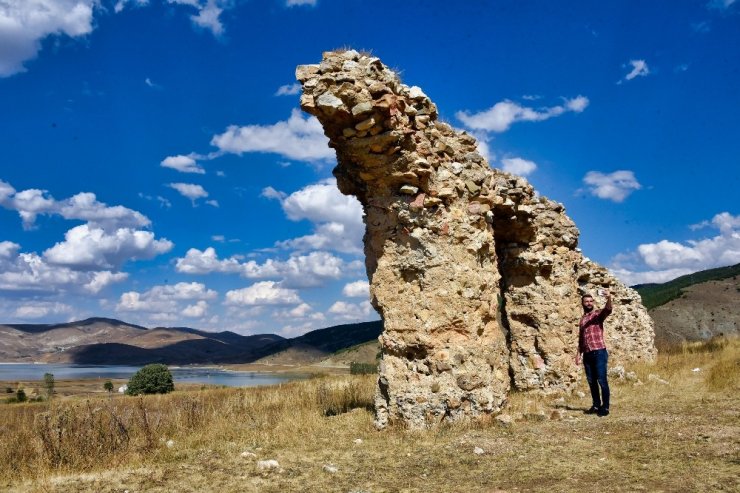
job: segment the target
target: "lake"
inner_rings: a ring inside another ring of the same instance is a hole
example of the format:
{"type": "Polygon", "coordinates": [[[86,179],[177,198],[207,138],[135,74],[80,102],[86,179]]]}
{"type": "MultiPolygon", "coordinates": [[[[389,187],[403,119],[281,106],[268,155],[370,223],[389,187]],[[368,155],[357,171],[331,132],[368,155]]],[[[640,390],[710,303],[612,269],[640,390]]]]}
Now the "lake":
{"type": "MultiPolygon", "coordinates": [[[[44,373],[50,373],[54,375],[55,380],[78,379],[128,379],[142,367],[140,366],[50,364],[0,363],[0,381],[43,380],[44,373]]],[[[272,385],[303,378],[300,374],[281,374],[262,372],[231,371],[213,367],[170,367],[175,383],[196,383],[237,387],[247,387],[272,385]]]]}

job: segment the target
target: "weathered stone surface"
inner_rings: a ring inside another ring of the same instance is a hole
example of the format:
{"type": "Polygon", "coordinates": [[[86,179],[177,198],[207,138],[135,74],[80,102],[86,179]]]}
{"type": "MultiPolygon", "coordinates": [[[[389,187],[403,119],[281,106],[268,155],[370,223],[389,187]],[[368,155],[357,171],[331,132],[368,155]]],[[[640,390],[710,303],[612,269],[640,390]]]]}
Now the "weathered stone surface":
{"type": "Polygon", "coordinates": [[[376,426],[382,427],[395,420],[413,428],[500,412],[511,385],[520,390],[544,392],[571,390],[582,372],[574,365],[581,294],[605,287],[612,291],[615,308],[606,326],[611,362],[622,363],[655,357],[652,323],[636,292],[615,280],[606,270],[585,258],[577,248],[579,232],[562,205],[537,195],[525,179],[494,169],[478,154],[476,139],[437,120],[437,108],[418,87],[408,88],[378,59],[348,51],[326,52],[320,65],[303,66],[297,71],[303,86],[302,108],[318,118],[337,153],[338,164],[334,171],[340,191],[357,197],[364,207],[366,267],[371,286],[372,304],[383,318],[385,330],[380,339],[383,354],[376,398],[376,426]]]}

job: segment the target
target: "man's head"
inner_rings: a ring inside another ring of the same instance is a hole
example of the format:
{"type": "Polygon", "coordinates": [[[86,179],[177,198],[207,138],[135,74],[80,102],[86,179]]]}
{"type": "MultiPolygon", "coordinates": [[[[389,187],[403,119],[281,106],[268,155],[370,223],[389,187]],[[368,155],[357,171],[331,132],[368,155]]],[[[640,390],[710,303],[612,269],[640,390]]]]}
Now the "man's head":
{"type": "Polygon", "coordinates": [[[589,312],[593,310],[594,306],[594,299],[590,294],[586,294],[582,296],[582,306],[585,312],[589,312]]]}

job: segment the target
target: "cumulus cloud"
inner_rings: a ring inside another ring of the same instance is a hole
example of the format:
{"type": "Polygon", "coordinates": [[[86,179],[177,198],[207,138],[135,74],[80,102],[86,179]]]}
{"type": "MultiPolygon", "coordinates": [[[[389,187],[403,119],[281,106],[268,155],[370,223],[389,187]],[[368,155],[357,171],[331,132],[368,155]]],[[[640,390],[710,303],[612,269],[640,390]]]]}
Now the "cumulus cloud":
{"type": "Polygon", "coordinates": [[[94,10],[99,4],[98,0],[8,0],[0,2],[0,77],[7,77],[26,70],[24,63],[35,58],[42,47],[42,41],[49,36],[68,36],[72,38],[82,37],[92,32],[94,10]]]}
{"type": "Polygon", "coordinates": [[[171,4],[177,4],[195,8],[197,12],[189,17],[194,25],[209,31],[218,39],[224,32],[224,28],[220,18],[225,9],[233,7],[234,3],[232,0],[167,0],[171,4]]]}
{"type": "Polygon", "coordinates": [[[550,107],[536,108],[526,107],[510,100],[505,100],[497,103],[489,109],[478,113],[470,113],[466,111],[458,111],[455,116],[467,127],[471,129],[495,132],[503,132],[509,129],[513,123],[521,121],[543,121],[570,112],[580,113],[585,110],[589,103],[588,98],[580,95],[571,99],[565,99],[563,104],[550,107]]]}
{"type": "Polygon", "coordinates": [[[261,263],[253,260],[242,262],[240,257],[234,256],[220,260],[214,248],[209,247],[202,251],[192,248],[187,251],[185,256],[176,260],[176,270],[181,273],[191,274],[228,273],[234,273],[249,279],[279,279],[285,287],[312,287],[319,286],[330,280],[335,280],[358,270],[359,265],[354,262],[347,262],[327,252],[317,251],[304,255],[295,254],[284,260],[268,259],[261,263]]]}
{"type": "Polygon", "coordinates": [[[652,282],[664,282],[697,271],[740,263],[740,216],[736,216],[725,211],[691,228],[695,230],[711,227],[719,231],[718,235],[704,239],[690,240],[684,243],[667,240],[639,245],[636,251],[619,255],[613,259],[613,271],[620,279],[629,284],[652,282]]]}
{"type": "Polygon", "coordinates": [[[200,318],[206,315],[208,308],[208,304],[204,301],[199,301],[196,303],[188,306],[184,308],[181,312],[182,315],[191,318],[200,318]]]}
{"type": "Polygon", "coordinates": [[[289,305],[297,305],[303,302],[295,290],[282,287],[279,283],[272,281],[262,281],[254,284],[246,288],[228,291],[226,294],[226,300],[225,304],[239,306],[289,305]]]}
{"type": "Polygon", "coordinates": [[[69,314],[73,312],[73,308],[69,305],[64,303],[48,301],[25,301],[15,309],[13,316],[19,319],[37,319],[52,315],[57,315],[69,314]]]}
{"type": "Polygon", "coordinates": [[[503,166],[503,170],[510,173],[521,176],[526,176],[537,170],[537,165],[532,161],[526,160],[522,158],[514,157],[516,158],[505,158],[501,160],[503,166]]]}
{"type": "Polygon", "coordinates": [[[88,221],[91,225],[109,230],[124,227],[144,227],[150,225],[150,221],[147,217],[140,213],[122,206],[110,206],[98,201],[94,193],[85,192],[79,193],[67,199],[57,201],[45,190],[29,189],[18,192],[9,184],[0,180],[0,206],[10,210],[15,210],[20,215],[25,229],[32,229],[39,215],[59,215],[66,219],[88,221]]]}
{"type": "Polygon", "coordinates": [[[296,95],[300,93],[301,89],[301,83],[295,83],[293,84],[283,85],[279,87],[274,96],[285,96],[296,95]]]}
{"type": "Polygon", "coordinates": [[[190,199],[194,207],[196,202],[196,200],[200,198],[204,198],[209,196],[208,192],[200,185],[195,184],[183,183],[169,183],[167,186],[175,190],[183,196],[190,199]]]}
{"type": "Polygon", "coordinates": [[[588,187],[588,192],[597,197],[616,202],[621,202],[634,191],[642,188],[641,184],[636,179],[633,172],[628,170],[619,170],[612,173],[607,174],[596,171],[590,171],[584,176],[583,181],[588,187]]]}
{"type": "Polygon", "coordinates": [[[336,185],[336,180],[332,178],[305,187],[289,195],[269,187],[263,190],[262,195],[279,201],[287,217],[293,221],[308,220],[314,224],[313,234],[278,242],[275,246],[303,251],[310,250],[324,249],[357,254],[362,252],[362,237],[364,233],[363,213],[361,205],[356,198],[341,194],[336,185]]]}
{"type": "MultiPolygon", "coordinates": [[[[208,305],[207,301],[215,299],[218,295],[214,290],[208,289],[203,283],[188,283],[182,282],[174,285],[158,285],[145,292],[131,291],[122,294],[115,308],[116,312],[143,312],[151,314],[159,314],[163,316],[178,313],[189,318],[199,318],[207,315],[208,305]]],[[[170,321],[166,318],[156,318],[149,317],[153,320],[170,321]]]]}
{"type": "Polygon", "coordinates": [[[65,291],[84,292],[96,294],[111,284],[123,281],[128,277],[127,273],[106,271],[83,271],[75,270],[70,267],[50,264],[46,259],[35,253],[19,253],[20,245],[3,240],[0,244],[0,291],[15,292],[28,292],[44,294],[50,294],[65,291]]]}
{"type": "Polygon", "coordinates": [[[642,77],[646,76],[650,73],[649,68],[645,60],[630,60],[629,63],[632,68],[630,72],[625,75],[624,79],[620,80],[618,83],[631,80],[637,77],[642,77]]]}
{"type": "Polygon", "coordinates": [[[342,291],[343,295],[349,297],[360,297],[369,298],[369,285],[368,281],[361,280],[352,282],[345,285],[342,291]]]}
{"type": "Polygon", "coordinates": [[[157,240],[152,232],[125,228],[120,228],[110,233],[100,228],[84,224],[68,230],[65,234],[65,240],[56,244],[44,252],[44,258],[51,264],[66,266],[80,270],[113,269],[119,269],[126,261],[150,259],[160,254],[168,252],[173,247],[173,243],[166,239],[157,240]]]}
{"type": "Polygon", "coordinates": [[[160,165],[163,167],[170,168],[185,173],[191,173],[204,174],[205,170],[200,166],[192,156],[178,155],[174,156],[170,156],[161,161],[160,165]]]}
{"type": "Polygon", "coordinates": [[[376,315],[369,301],[365,301],[355,304],[342,301],[337,301],[329,308],[328,312],[341,320],[353,320],[357,321],[362,320],[366,320],[373,315],[376,315]]]}
{"type": "Polygon", "coordinates": [[[215,146],[223,153],[231,153],[241,155],[247,152],[275,153],[289,159],[300,161],[315,162],[334,158],[334,151],[328,147],[328,141],[318,120],[311,116],[304,118],[299,110],[294,109],[289,119],[270,125],[229,126],[225,132],[214,136],[211,141],[211,145],[215,146]]]}

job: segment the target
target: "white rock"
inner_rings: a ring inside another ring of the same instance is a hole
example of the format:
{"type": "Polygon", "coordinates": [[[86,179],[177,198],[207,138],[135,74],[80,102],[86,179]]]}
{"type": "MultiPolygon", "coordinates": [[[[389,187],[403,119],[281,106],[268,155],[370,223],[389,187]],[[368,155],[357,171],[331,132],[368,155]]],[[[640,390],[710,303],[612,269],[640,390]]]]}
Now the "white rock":
{"type": "Polygon", "coordinates": [[[425,98],[427,97],[420,87],[416,86],[412,86],[409,90],[408,96],[412,99],[420,99],[425,98]]]}
{"type": "Polygon", "coordinates": [[[330,93],[325,93],[318,97],[316,102],[319,108],[332,110],[336,110],[342,107],[343,103],[341,99],[337,97],[330,93]]]}
{"type": "Polygon", "coordinates": [[[459,175],[465,167],[460,163],[458,162],[454,162],[450,165],[452,170],[452,171],[455,175],[459,175]]]}
{"type": "Polygon", "coordinates": [[[354,443],[357,444],[362,444],[363,442],[363,440],[359,438],[358,438],[354,440],[354,443]]]}
{"type": "Polygon", "coordinates": [[[479,447],[475,447],[473,451],[474,454],[478,455],[482,455],[486,452],[481,448],[479,447]]]}
{"type": "Polygon", "coordinates": [[[166,446],[169,448],[173,448],[175,444],[175,441],[171,439],[166,442],[166,446]]]}
{"type": "Polygon", "coordinates": [[[701,370],[701,368],[697,368],[699,367],[692,369],[692,372],[700,372],[701,370]]]}
{"type": "Polygon", "coordinates": [[[648,381],[658,383],[662,385],[669,385],[669,381],[662,379],[659,375],[653,374],[649,374],[648,377],[648,381]]]}
{"type": "Polygon", "coordinates": [[[585,393],[581,391],[576,391],[575,394],[578,398],[583,398],[585,397],[585,393]]]}
{"type": "Polygon", "coordinates": [[[327,464],[323,466],[323,470],[328,473],[333,474],[337,473],[338,471],[337,467],[327,464]]]}
{"type": "Polygon", "coordinates": [[[279,469],[280,465],[279,465],[278,461],[271,459],[270,460],[266,460],[258,461],[257,464],[257,468],[261,470],[266,470],[279,469]]]}
{"type": "Polygon", "coordinates": [[[248,451],[245,451],[241,453],[240,456],[244,458],[256,458],[257,456],[257,455],[253,453],[248,451]]]}

